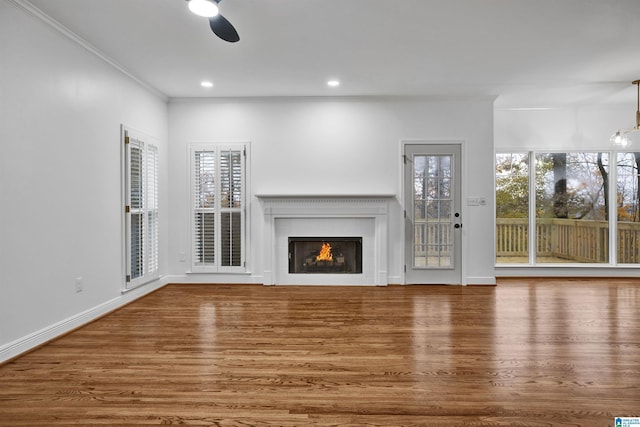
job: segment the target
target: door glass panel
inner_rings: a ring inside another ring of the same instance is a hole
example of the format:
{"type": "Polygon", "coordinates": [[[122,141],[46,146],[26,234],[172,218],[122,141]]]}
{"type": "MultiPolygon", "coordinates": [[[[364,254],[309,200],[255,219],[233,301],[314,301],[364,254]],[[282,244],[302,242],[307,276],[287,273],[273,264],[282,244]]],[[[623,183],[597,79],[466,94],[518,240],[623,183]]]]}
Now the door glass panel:
{"type": "Polygon", "coordinates": [[[453,268],[452,213],[453,209],[452,190],[452,155],[414,155],[413,162],[413,210],[414,214],[413,247],[413,268],[453,268]]]}

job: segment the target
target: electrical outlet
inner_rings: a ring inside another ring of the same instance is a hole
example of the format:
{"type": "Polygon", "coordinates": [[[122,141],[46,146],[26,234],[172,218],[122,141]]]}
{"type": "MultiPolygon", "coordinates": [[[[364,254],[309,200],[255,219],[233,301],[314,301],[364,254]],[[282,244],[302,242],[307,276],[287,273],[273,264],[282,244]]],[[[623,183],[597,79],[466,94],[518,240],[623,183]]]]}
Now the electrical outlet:
{"type": "Polygon", "coordinates": [[[83,277],[77,277],[75,280],[75,287],[76,293],[81,292],[82,292],[83,288],[83,277]]]}
{"type": "Polygon", "coordinates": [[[179,252],[178,256],[179,262],[184,262],[186,261],[186,257],[185,252],[179,252]]]}

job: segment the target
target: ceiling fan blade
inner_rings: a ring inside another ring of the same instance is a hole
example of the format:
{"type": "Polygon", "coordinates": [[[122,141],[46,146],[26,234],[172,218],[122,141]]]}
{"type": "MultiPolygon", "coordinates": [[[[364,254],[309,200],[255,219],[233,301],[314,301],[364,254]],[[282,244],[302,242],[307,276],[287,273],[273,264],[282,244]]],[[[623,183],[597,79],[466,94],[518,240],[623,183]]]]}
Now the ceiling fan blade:
{"type": "Polygon", "coordinates": [[[237,32],[231,23],[225,18],[221,15],[214,16],[216,17],[209,18],[211,30],[219,37],[224,40],[228,42],[236,42],[240,40],[239,36],[237,32]]]}

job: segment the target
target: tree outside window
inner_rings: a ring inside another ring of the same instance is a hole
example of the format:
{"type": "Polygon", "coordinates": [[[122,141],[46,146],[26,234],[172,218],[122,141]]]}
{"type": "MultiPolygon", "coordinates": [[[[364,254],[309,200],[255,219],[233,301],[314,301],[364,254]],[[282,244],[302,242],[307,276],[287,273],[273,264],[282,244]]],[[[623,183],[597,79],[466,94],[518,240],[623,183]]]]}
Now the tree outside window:
{"type": "Polygon", "coordinates": [[[615,158],[616,183],[611,183],[610,152],[512,152],[496,154],[496,263],[501,264],[598,263],[608,263],[613,259],[618,264],[639,263],[640,241],[640,153],[618,153],[615,158]],[[609,248],[609,233],[617,225],[617,243],[615,248],[609,248]],[[610,221],[610,212],[616,212],[615,222],[610,221]]]}

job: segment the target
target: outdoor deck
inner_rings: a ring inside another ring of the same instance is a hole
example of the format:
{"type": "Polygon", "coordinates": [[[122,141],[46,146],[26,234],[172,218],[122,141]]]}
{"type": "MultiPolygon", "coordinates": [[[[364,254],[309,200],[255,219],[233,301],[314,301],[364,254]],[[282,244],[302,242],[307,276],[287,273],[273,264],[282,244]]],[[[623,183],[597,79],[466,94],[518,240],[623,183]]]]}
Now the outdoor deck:
{"type": "MultiPolygon", "coordinates": [[[[605,221],[558,219],[536,219],[536,258],[538,263],[609,263],[609,223],[605,221]]],[[[528,263],[529,245],[528,218],[496,219],[496,257],[498,263],[528,263]]],[[[633,264],[640,263],[640,223],[626,222],[618,222],[617,253],[617,264],[633,264]]]]}

